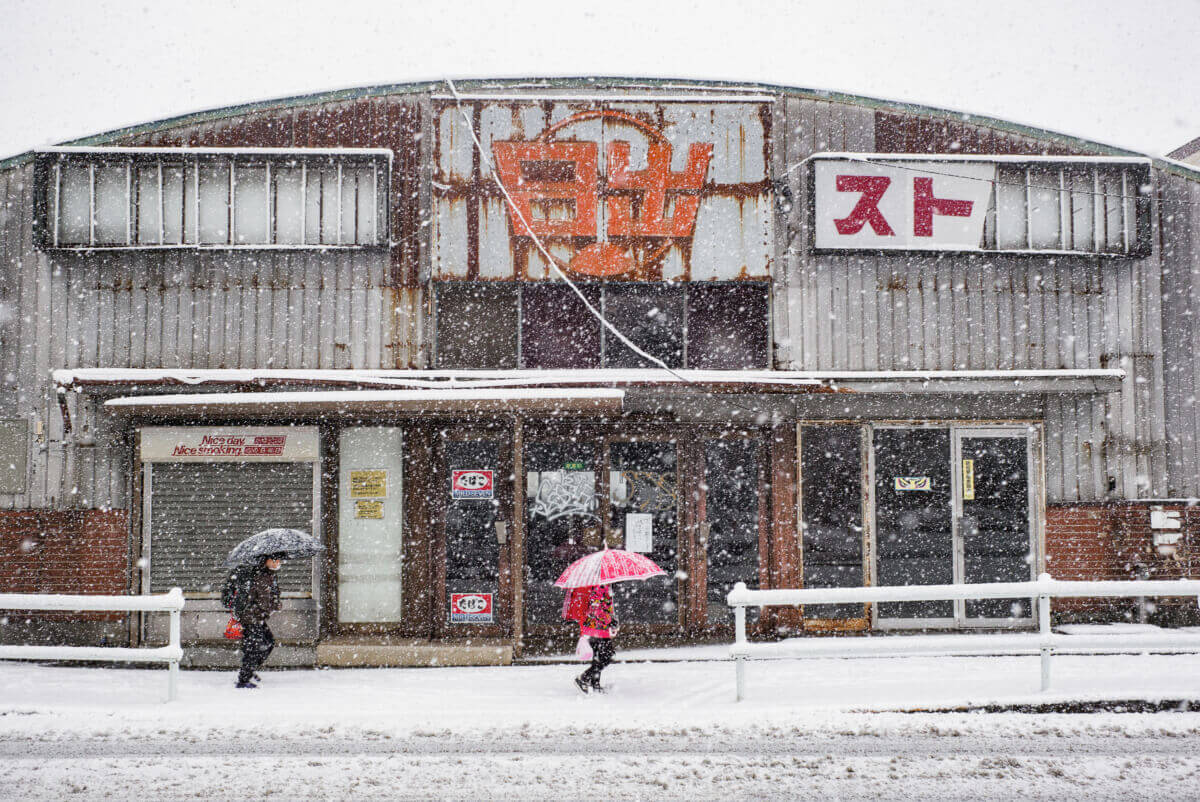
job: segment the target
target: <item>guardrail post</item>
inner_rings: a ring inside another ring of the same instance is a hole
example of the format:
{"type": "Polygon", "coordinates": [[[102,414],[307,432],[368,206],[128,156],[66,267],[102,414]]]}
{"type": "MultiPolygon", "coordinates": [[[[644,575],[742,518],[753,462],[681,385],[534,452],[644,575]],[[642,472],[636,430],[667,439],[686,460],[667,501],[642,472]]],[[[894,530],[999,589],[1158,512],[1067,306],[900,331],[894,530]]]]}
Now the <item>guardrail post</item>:
{"type": "MultiPolygon", "coordinates": [[[[1046,588],[1038,597],[1038,607],[1039,629],[1041,640],[1040,654],[1041,658],[1041,692],[1049,691],[1051,680],[1051,668],[1052,648],[1050,643],[1051,631],[1050,596],[1046,588]]],[[[1039,583],[1043,582],[1048,583],[1052,580],[1048,573],[1042,573],[1038,579],[1039,583]]]]}
{"type": "MultiPolygon", "coordinates": [[[[173,649],[181,649],[181,611],[178,606],[170,610],[169,631],[169,646],[173,649]]],[[[178,692],[179,664],[179,659],[171,659],[168,664],[168,702],[176,700],[178,692]]],[[[182,592],[180,588],[172,588],[171,595],[182,597],[182,592]]]]}
{"type": "MultiPolygon", "coordinates": [[[[744,605],[738,605],[734,607],[735,623],[735,649],[737,650],[735,660],[736,684],[736,701],[741,702],[744,697],[744,657],[743,648],[746,643],[746,609],[744,605]]],[[[746,587],[745,582],[737,582],[733,591],[744,591],[746,587]]]]}

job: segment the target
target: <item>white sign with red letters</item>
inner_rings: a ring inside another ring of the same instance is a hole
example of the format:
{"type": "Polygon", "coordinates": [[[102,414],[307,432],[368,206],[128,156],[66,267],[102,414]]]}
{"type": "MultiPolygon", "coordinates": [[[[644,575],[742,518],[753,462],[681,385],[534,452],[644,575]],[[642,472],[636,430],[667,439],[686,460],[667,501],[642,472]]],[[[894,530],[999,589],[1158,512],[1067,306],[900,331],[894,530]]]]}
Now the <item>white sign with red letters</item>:
{"type": "Polygon", "coordinates": [[[918,160],[879,161],[831,158],[814,160],[815,247],[819,249],[914,250],[978,250],[982,248],[984,227],[996,173],[996,164],[985,162],[946,162],[918,160]]]}

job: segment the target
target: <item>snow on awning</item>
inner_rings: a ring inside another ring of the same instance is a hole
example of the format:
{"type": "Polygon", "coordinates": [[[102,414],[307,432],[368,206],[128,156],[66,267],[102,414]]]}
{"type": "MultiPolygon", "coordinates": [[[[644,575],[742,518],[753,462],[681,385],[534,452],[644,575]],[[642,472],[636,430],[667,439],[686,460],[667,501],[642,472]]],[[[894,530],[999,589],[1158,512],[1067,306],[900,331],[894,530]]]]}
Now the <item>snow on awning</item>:
{"type": "Polygon", "coordinates": [[[1121,369],[869,371],[678,370],[642,369],[465,371],[443,370],[341,370],[215,369],[209,370],[92,368],[53,371],[54,382],[64,390],[110,393],[135,388],[140,391],[170,385],[194,387],[211,386],[245,389],[316,387],[355,389],[468,390],[549,387],[676,387],[694,385],[702,389],[787,393],[842,391],[879,393],[978,392],[1069,393],[1104,393],[1118,390],[1127,374],[1121,369]]]}
{"type": "Polygon", "coordinates": [[[286,414],[354,415],[362,413],[400,412],[414,414],[454,413],[458,414],[530,411],[551,415],[599,414],[621,414],[625,391],[611,388],[567,388],[489,389],[442,390],[351,390],[282,392],[206,393],[120,397],[105,401],[105,407],[113,412],[160,417],[248,418],[286,414]]]}

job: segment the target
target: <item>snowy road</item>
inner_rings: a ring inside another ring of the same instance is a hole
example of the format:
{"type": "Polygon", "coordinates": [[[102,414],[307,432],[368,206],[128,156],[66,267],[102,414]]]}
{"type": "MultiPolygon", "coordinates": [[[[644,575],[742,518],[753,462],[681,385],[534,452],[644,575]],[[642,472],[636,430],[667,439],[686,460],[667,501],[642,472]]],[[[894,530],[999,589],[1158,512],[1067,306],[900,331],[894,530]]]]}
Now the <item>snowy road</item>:
{"type": "Polygon", "coordinates": [[[235,691],[228,672],[183,672],[180,702],[161,705],[164,672],[0,664],[0,799],[401,799],[974,799],[1200,799],[1200,712],[1061,714],[896,712],[949,706],[1127,699],[1200,699],[1200,656],[1111,656],[1061,659],[1053,695],[1039,695],[1036,658],[933,658],[777,661],[751,664],[748,701],[733,704],[731,668],[726,662],[626,663],[610,668],[612,694],[584,698],[568,683],[577,666],[543,665],[507,668],[269,672],[256,692],[235,691]]]}

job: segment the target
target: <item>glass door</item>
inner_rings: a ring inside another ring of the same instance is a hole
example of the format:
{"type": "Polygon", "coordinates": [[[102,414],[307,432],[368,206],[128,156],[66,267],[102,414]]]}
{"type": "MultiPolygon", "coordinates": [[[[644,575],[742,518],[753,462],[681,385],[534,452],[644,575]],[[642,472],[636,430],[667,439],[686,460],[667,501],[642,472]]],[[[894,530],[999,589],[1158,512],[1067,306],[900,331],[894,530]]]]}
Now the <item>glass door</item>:
{"type": "MultiPolygon", "coordinates": [[[[876,427],[872,434],[876,583],[882,586],[1015,582],[1034,579],[1037,563],[1035,462],[1032,431],[1027,427],[929,426],[925,427],[876,427]]],[[[1029,598],[881,603],[876,608],[876,624],[882,628],[1022,626],[1032,623],[1033,605],[1029,598]]]]}
{"type": "Polygon", "coordinates": [[[439,637],[459,638],[507,636],[511,633],[512,607],[512,576],[510,555],[512,523],[512,463],[510,434],[486,431],[450,430],[440,440],[438,465],[442,475],[438,486],[442,513],[438,550],[442,559],[435,562],[441,574],[441,614],[435,617],[435,630],[439,637]]]}
{"type": "MultiPolygon", "coordinates": [[[[879,586],[937,585],[953,583],[955,562],[953,499],[951,467],[952,440],[950,428],[891,428],[877,427],[873,433],[876,579],[879,586]]],[[[955,622],[954,602],[950,601],[881,602],[876,610],[877,622],[882,627],[911,627],[952,626],[955,622]]]]}
{"type": "Polygon", "coordinates": [[[614,584],[614,604],[623,628],[650,633],[678,632],[681,624],[678,571],[680,502],[679,495],[677,444],[673,438],[649,439],[613,439],[607,441],[608,501],[604,537],[609,546],[644,553],[665,571],[666,575],[642,581],[625,582],[614,584]]]}
{"type": "MultiPolygon", "coordinates": [[[[955,433],[958,473],[958,558],[962,582],[969,583],[1019,582],[1036,578],[1036,544],[1033,535],[1034,510],[1031,489],[1032,458],[1031,439],[1026,430],[1002,429],[957,429],[955,433]]],[[[1032,599],[964,600],[958,613],[962,623],[981,625],[1032,620],[1032,599]]]]}
{"type": "MultiPolygon", "coordinates": [[[[692,561],[691,582],[703,581],[704,598],[701,614],[704,628],[727,628],[732,626],[732,616],[724,598],[737,582],[745,582],[748,588],[758,588],[760,583],[760,533],[766,530],[765,458],[762,440],[749,436],[733,436],[701,440],[704,479],[699,484],[696,515],[698,522],[697,559],[692,561]]],[[[757,621],[759,608],[748,608],[748,621],[757,621]]]]}
{"type": "Polygon", "coordinates": [[[600,480],[600,438],[594,434],[588,435],[575,428],[531,434],[524,446],[525,535],[524,608],[525,634],[559,635],[569,629],[561,616],[564,591],[553,584],[565,568],[578,558],[601,548],[603,531],[600,480]]]}

